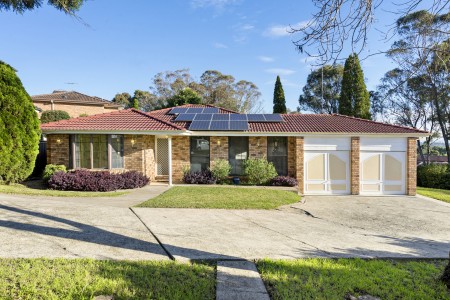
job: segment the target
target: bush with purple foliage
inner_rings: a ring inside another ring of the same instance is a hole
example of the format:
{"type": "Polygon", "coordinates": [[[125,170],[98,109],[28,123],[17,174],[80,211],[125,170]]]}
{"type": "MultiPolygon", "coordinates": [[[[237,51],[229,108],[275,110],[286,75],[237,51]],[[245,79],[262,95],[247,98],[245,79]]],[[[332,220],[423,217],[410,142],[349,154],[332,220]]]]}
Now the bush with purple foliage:
{"type": "Polygon", "coordinates": [[[190,172],[186,172],[183,177],[183,182],[189,184],[215,184],[216,180],[212,174],[211,171],[207,170],[202,170],[204,171],[190,172]]]}
{"type": "Polygon", "coordinates": [[[129,171],[122,173],[118,173],[114,174],[108,171],[91,171],[83,169],[79,169],[65,173],[63,172],[58,172],[53,175],[48,182],[48,187],[51,189],[60,190],[83,191],[90,191],[103,192],[124,189],[130,189],[143,187],[149,183],[149,179],[141,173],[134,171],[129,171]]]}
{"type": "Polygon", "coordinates": [[[277,176],[270,181],[270,185],[275,186],[284,186],[293,187],[297,185],[298,183],[296,179],[292,177],[286,176],[277,176]]]}

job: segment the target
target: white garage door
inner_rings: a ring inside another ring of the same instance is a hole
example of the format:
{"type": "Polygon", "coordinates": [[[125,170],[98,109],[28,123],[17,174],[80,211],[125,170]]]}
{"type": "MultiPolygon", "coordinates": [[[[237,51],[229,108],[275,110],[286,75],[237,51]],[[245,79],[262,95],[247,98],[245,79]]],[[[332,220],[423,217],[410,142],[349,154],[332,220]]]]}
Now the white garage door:
{"type": "Polygon", "coordinates": [[[304,169],[304,194],[350,194],[350,138],[305,138],[304,169]]]}
{"type": "Polygon", "coordinates": [[[405,194],[406,174],[406,139],[374,138],[361,138],[360,173],[360,194],[405,194]]]}

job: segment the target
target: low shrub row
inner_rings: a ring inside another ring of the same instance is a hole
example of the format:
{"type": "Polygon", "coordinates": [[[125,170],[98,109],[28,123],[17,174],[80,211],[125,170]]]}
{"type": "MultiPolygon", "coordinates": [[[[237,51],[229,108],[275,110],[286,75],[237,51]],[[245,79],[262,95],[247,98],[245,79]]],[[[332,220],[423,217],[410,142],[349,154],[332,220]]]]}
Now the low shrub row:
{"type": "Polygon", "coordinates": [[[425,165],[417,167],[417,185],[423,187],[432,188],[445,189],[450,190],[450,166],[446,165],[438,164],[431,164],[429,165],[425,165]]]}
{"type": "Polygon", "coordinates": [[[67,172],[61,171],[55,172],[48,181],[48,188],[58,190],[83,191],[89,191],[102,192],[126,189],[131,189],[143,187],[149,183],[149,179],[141,173],[134,171],[129,171],[121,173],[112,173],[108,171],[92,171],[81,169],[67,172]]]}

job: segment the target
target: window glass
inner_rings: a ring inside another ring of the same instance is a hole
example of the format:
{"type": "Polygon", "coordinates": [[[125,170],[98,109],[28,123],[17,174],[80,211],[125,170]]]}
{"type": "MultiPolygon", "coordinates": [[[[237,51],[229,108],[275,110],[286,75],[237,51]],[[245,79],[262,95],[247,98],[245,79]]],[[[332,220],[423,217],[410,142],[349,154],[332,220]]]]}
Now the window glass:
{"type": "Polygon", "coordinates": [[[96,169],[107,169],[108,167],[108,146],[107,135],[92,135],[93,153],[93,168],[96,169]]]}
{"type": "Polygon", "coordinates": [[[190,142],[190,168],[191,172],[194,172],[208,169],[210,164],[210,137],[191,137],[190,142]]]}
{"type": "Polygon", "coordinates": [[[288,172],[287,171],[288,168],[287,163],[287,137],[268,137],[267,144],[267,160],[273,163],[277,171],[278,175],[286,176],[288,172]]]}
{"type": "Polygon", "coordinates": [[[124,152],[123,135],[111,135],[111,168],[124,168],[124,162],[123,158],[124,152]]]}
{"type": "Polygon", "coordinates": [[[248,157],[248,137],[229,137],[229,162],[231,166],[231,175],[244,175],[244,162],[248,157]]]}
{"type": "Polygon", "coordinates": [[[76,135],[75,138],[75,167],[78,168],[91,168],[90,159],[90,144],[91,136],[89,135],[76,135]]]}

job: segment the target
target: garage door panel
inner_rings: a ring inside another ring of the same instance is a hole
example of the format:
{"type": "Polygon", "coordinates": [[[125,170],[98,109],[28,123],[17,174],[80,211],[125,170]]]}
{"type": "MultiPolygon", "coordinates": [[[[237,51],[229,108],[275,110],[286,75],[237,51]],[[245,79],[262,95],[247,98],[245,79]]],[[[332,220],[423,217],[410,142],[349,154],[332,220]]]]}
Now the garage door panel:
{"type": "Polygon", "coordinates": [[[402,180],[402,163],[401,161],[390,154],[385,154],[385,170],[384,168],[385,176],[385,180],[400,181],[402,180]]]}
{"type": "Polygon", "coordinates": [[[318,154],[310,158],[308,161],[307,168],[307,180],[325,180],[325,154],[318,154]]]}
{"type": "Polygon", "coordinates": [[[347,165],[345,161],[341,159],[336,155],[334,154],[330,154],[329,157],[330,180],[345,180],[347,179],[346,172],[347,165]]]}

